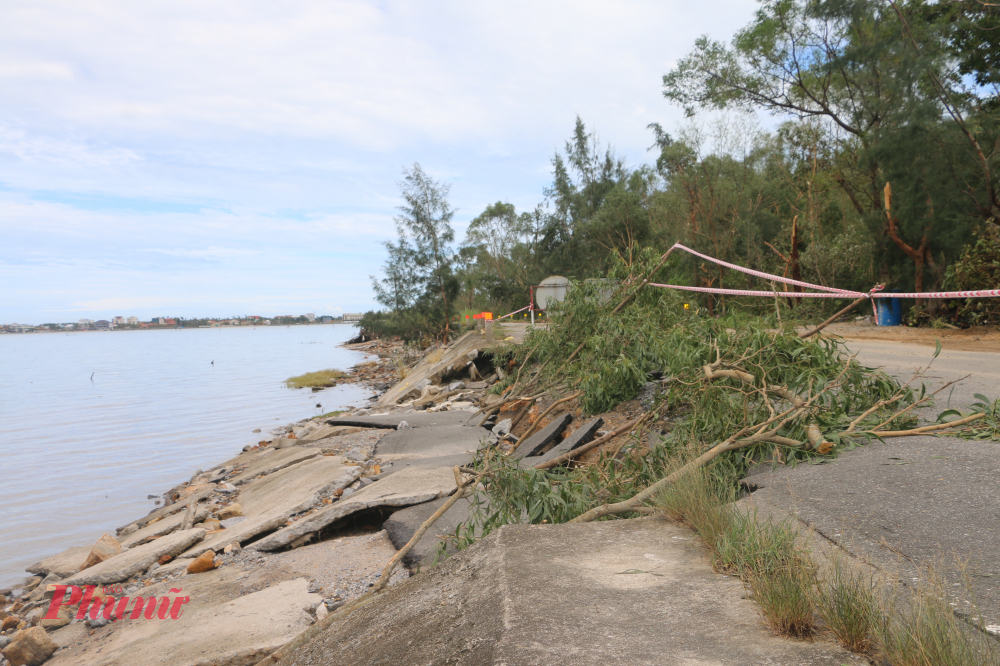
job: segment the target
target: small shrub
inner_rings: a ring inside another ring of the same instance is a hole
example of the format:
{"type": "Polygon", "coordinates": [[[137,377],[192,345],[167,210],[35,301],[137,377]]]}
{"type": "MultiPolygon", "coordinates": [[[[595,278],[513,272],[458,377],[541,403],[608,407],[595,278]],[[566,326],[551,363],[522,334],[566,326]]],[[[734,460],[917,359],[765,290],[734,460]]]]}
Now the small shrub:
{"type": "Polygon", "coordinates": [[[815,627],[811,594],[814,578],[813,566],[807,556],[801,554],[785,564],[765,572],[748,574],[747,583],[753,598],[760,608],[761,614],[768,625],[777,632],[783,635],[795,637],[806,637],[812,634],[815,627]]]}

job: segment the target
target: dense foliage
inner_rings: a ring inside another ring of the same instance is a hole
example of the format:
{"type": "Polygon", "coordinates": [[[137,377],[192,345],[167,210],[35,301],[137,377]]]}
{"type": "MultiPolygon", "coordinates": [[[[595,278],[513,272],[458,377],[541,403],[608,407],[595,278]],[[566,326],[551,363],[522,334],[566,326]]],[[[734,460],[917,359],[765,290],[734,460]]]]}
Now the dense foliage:
{"type": "MultiPolygon", "coordinates": [[[[997,40],[1000,33],[1000,14],[995,6],[973,1],[933,3],[920,0],[763,0],[755,17],[728,45],[702,37],[663,79],[665,98],[688,109],[690,121],[670,132],[653,123],[650,164],[630,166],[578,119],[564,148],[552,157],[552,180],[536,208],[522,212],[500,198],[474,218],[455,253],[448,256],[450,239],[434,246],[415,230],[433,218],[443,240],[451,218],[446,187],[427,179],[417,166],[402,184],[406,203],[398,241],[385,244],[390,256],[377,287],[380,302],[392,313],[411,311],[406,317],[392,316],[389,331],[408,331],[408,338],[439,335],[459,311],[509,312],[527,305],[529,288],[554,273],[579,281],[604,274],[612,265],[635,263],[637,248],[652,247],[662,251],[677,241],[718,258],[826,286],[867,291],[877,282],[902,291],[941,290],[946,277],[953,288],[971,288],[972,273],[948,269],[961,256],[969,266],[990,248],[973,233],[995,227],[1000,217],[997,165],[1000,148],[997,40]],[[761,131],[748,111],[776,114],[782,120],[773,132],[761,131]]],[[[765,288],[759,281],[688,257],[669,276],[687,285],[765,288]]],[[[997,314],[988,307],[964,318],[935,301],[915,304],[936,319],[951,315],[956,322],[983,322],[997,314]]],[[[836,308],[835,301],[794,302],[797,315],[836,308]]],[[[726,308],[726,297],[696,297],[711,314],[726,308]]]]}

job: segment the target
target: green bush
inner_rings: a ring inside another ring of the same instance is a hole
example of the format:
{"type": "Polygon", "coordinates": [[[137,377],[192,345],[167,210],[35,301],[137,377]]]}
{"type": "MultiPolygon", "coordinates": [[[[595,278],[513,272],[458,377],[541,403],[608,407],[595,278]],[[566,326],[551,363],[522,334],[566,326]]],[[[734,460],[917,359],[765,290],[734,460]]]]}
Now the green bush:
{"type": "MultiPolygon", "coordinates": [[[[960,258],[948,267],[944,282],[944,289],[959,291],[1000,288],[1000,231],[994,226],[988,225],[974,232],[976,239],[974,243],[965,247],[960,258]]],[[[1000,323],[1000,298],[968,298],[953,304],[957,306],[957,316],[962,320],[973,325],[993,324],[1000,323]]]]}

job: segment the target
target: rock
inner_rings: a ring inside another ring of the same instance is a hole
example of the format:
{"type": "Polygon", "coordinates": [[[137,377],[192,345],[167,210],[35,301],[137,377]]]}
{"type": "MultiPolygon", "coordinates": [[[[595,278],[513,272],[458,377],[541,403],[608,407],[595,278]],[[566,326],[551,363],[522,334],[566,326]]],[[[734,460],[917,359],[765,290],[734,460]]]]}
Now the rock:
{"type": "Polygon", "coordinates": [[[69,624],[75,616],[77,610],[76,606],[72,607],[60,605],[57,610],[57,618],[47,619],[43,616],[37,624],[41,627],[51,631],[69,624]]]}
{"type": "Polygon", "coordinates": [[[198,525],[198,526],[207,531],[210,532],[219,530],[223,528],[219,520],[210,518],[208,518],[198,525]]]}
{"type": "Polygon", "coordinates": [[[106,532],[95,544],[80,569],[82,571],[96,565],[121,553],[121,546],[117,539],[106,532]]]}
{"type": "Polygon", "coordinates": [[[216,513],[217,519],[223,520],[234,517],[238,517],[243,515],[242,508],[239,503],[234,503],[221,509],[216,513]]]}
{"type": "Polygon", "coordinates": [[[229,554],[243,550],[241,546],[238,542],[228,544],[223,550],[224,554],[229,554]]]}
{"type": "Polygon", "coordinates": [[[200,484],[193,484],[179,490],[180,497],[178,501],[183,500],[207,490],[209,491],[214,489],[217,484],[204,483],[200,484]]]}
{"type": "Polygon", "coordinates": [[[465,384],[465,387],[471,390],[478,390],[487,389],[489,385],[486,381],[473,381],[465,384]]]}
{"type": "Polygon", "coordinates": [[[157,564],[161,566],[166,564],[172,560],[174,558],[170,555],[163,555],[157,562],[157,564]]]}
{"type": "Polygon", "coordinates": [[[449,404],[449,409],[456,411],[467,411],[474,410],[474,403],[469,401],[457,401],[449,404]]]}
{"type": "Polygon", "coordinates": [[[348,488],[343,489],[342,495],[341,496],[346,498],[348,496],[354,493],[354,489],[348,487],[348,488]]]}
{"type": "Polygon", "coordinates": [[[466,384],[461,381],[454,381],[448,385],[448,391],[454,391],[466,388],[466,384]]]}
{"type": "Polygon", "coordinates": [[[259,428],[257,429],[255,429],[251,432],[256,433],[260,433],[261,431],[261,429],[259,428]]]}
{"type": "Polygon", "coordinates": [[[28,578],[25,582],[22,588],[26,591],[31,591],[35,589],[42,582],[43,578],[42,576],[37,576],[37,575],[28,578]]]}
{"type": "Polygon", "coordinates": [[[218,490],[224,493],[230,493],[237,492],[239,489],[231,483],[224,483],[219,486],[218,490]]]}
{"type": "Polygon", "coordinates": [[[49,637],[44,628],[34,627],[22,631],[15,635],[10,645],[3,649],[2,653],[12,666],[36,666],[42,664],[59,648],[49,637]]]}
{"type": "Polygon", "coordinates": [[[3,619],[2,624],[0,624],[0,630],[5,631],[11,629],[16,628],[20,621],[19,617],[12,615],[10,615],[3,619]]]}
{"type": "Polygon", "coordinates": [[[316,617],[318,621],[324,619],[328,615],[328,611],[327,607],[325,603],[322,603],[317,606],[315,611],[316,617]]]}
{"type": "Polygon", "coordinates": [[[102,616],[98,616],[97,618],[90,618],[88,617],[85,621],[85,625],[92,629],[100,628],[107,625],[110,621],[102,616]]]}
{"type": "Polygon", "coordinates": [[[8,636],[0,635],[0,650],[7,647],[11,642],[12,639],[8,636]]]}
{"type": "Polygon", "coordinates": [[[119,536],[127,536],[135,532],[139,529],[138,525],[133,524],[125,527],[119,532],[119,536]]]}
{"type": "Polygon", "coordinates": [[[499,422],[493,427],[492,432],[498,436],[502,436],[509,433],[511,429],[512,425],[512,419],[504,419],[499,422]]]}
{"type": "Polygon", "coordinates": [[[245,451],[249,451],[253,448],[252,445],[245,445],[247,446],[243,447],[242,451],[247,452],[245,451]]]}
{"type": "Polygon", "coordinates": [[[34,574],[45,575],[49,573],[56,573],[64,577],[79,571],[86,560],[91,548],[84,546],[70,548],[56,555],[51,556],[37,563],[27,567],[27,571],[34,574]]]}
{"type": "Polygon", "coordinates": [[[206,572],[216,568],[215,559],[215,553],[211,550],[207,550],[201,555],[193,560],[187,567],[187,572],[190,574],[206,572]]]}
{"type": "Polygon", "coordinates": [[[405,421],[400,421],[398,425],[397,426],[397,430],[401,430],[410,428],[410,426],[408,422],[404,420],[405,421]]]}

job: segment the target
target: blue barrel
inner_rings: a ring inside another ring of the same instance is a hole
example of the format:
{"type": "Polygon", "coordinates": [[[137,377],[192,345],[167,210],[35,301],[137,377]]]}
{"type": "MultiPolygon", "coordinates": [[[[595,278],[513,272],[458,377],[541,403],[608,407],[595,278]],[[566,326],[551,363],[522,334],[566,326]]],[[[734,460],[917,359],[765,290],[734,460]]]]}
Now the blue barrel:
{"type": "Polygon", "coordinates": [[[899,326],[902,322],[902,308],[900,298],[878,298],[876,301],[877,315],[876,322],[878,326],[899,326]]]}

